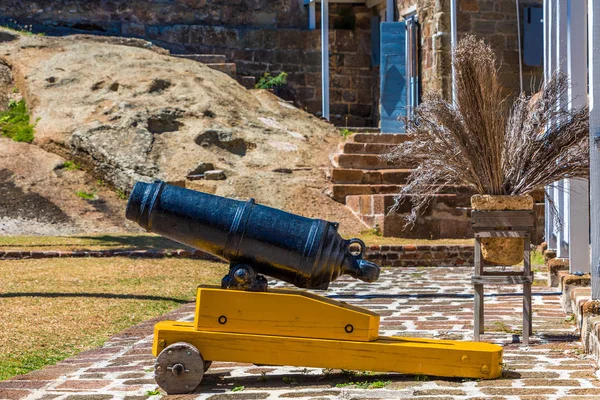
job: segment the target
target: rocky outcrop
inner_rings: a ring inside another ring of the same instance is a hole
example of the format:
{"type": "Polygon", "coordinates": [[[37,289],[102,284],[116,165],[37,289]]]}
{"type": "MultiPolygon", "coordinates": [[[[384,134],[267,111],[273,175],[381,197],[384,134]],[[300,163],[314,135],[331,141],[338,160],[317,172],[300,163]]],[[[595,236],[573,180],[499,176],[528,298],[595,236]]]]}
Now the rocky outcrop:
{"type": "Polygon", "coordinates": [[[360,229],[349,212],[321,193],[327,185],[324,169],[328,166],[328,155],[338,143],[340,136],[334,127],[295,107],[266,91],[247,90],[226,74],[214,70],[197,61],[171,56],[138,40],[133,43],[111,38],[19,36],[17,40],[0,43],[0,59],[11,68],[15,83],[31,108],[33,121],[37,121],[34,145],[82,164],[85,170],[113,188],[128,194],[135,181],[157,179],[224,196],[253,197],[261,203],[309,216],[341,221],[348,231],[360,229]],[[203,179],[204,170],[198,173],[201,164],[221,172],[215,180],[203,179]]]}

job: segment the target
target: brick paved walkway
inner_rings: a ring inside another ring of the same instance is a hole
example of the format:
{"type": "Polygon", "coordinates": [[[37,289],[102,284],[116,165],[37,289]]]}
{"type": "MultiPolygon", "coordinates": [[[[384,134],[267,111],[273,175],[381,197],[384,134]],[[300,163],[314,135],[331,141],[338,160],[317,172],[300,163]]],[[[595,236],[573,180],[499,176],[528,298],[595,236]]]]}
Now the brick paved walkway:
{"type": "MultiPolygon", "coordinates": [[[[543,285],[534,287],[534,336],[529,347],[518,345],[521,317],[521,297],[511,295],[518,288],[495,291],[492,286],[488,291],[499,294],[486,296],[486,340],[505,345],[505,378],[492,381],[481,381],[412,376],[393,374],[348,376],[348,372],[288,367],[261,367],[228,363],[214,363],[195,395],[169,397],[180,399],[242,400],[299,398],[304,400],[349,399],[454,399],[477,398],[514,399],[600,398],[600,381],[595,378],[596,364],[589,356],[582,355],[576,328],[566,320],[560,306],[559,294],[543,285]],[[358,388],[346,384],[350,382],[390,382],[383,388],[358,388]],[[231,391],[242,386],[243,390],[231,391]]],[[[407,268],[385,269],[378,284],[367,284],[348,278],[333,283],[328,293],[331,297],[374,310],[382,316],[381,334],[446,339],[470,340],[472,336],[472,288],[466,283],[473,269],[464,267],[446,268],[407,268]]],[[[150,353],[152,320],[114,336],[104,347],[81,354],[57,365],[8,381],[0,382],[0,398],[92,400],[148,398],[157,387],[152,378],[153,359],[150,353]]],[[[189,304],[172,313],[169,318],[192,320],[193,305],[189,304]]]]}

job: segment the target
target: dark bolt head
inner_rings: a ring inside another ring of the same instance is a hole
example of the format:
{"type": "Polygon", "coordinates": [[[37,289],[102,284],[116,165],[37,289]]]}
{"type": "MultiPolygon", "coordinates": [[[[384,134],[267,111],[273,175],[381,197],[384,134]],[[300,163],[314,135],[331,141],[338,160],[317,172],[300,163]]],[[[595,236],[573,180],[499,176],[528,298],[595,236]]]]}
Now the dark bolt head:
{"type": "Polygon", "coordinates": [[[234,277],[236,281],[238,284],[242,284],[248,282],[250,275],[249,271],[245,268],[238,268],[234,273],[234,277]]]}

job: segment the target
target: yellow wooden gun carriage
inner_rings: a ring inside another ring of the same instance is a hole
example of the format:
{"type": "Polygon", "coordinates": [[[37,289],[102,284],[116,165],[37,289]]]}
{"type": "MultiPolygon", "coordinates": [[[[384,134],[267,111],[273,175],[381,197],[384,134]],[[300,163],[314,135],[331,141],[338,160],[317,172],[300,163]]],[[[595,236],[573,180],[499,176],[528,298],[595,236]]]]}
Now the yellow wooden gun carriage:
{"type": "Polygon", "coordinates": [[[361,258],[366,246],[359,239],[343,240],[337,232],[337,224],[319,220],[313,220],[255,204],[252,200],[245,203],[167,185],[161,182],[151,184],[137,183],[131,195],[127,209],[127,218],[150,230],[228,260],[231,264],[229,274],[224,277],[220,287],[200,286],[197,291],[194,322],[165,321],[155,325],[153,353],[156,357],[155,377],[159,386],[170,394],[189,393],[198,386],[212,361],[241,362],[268,365],[284,365],[487,379],[498,378],[502,372],[502,347],[495,344],[379,336],[379,317],[376,313],[304,291],[268,289],[266,279],[261,273],[283,280],[301,288],[326,289],[331,281],[344,273],[368,282],[378,280],[380,267],[361,258]],[[360,247],[356,253],[349,250],[354,244],[360,247]]]}

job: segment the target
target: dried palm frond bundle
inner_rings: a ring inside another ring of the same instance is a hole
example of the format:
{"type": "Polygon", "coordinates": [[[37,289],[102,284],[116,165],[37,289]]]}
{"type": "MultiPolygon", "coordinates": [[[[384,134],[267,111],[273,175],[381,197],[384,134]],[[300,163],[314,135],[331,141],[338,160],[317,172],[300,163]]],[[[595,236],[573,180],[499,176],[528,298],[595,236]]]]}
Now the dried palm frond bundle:
{"type": "Polygon", "coordinates": [[[413,159],[418,165],[409,176],[408,181],[396,198],[396,207],[409,198],[412,203],[412,211],[406,221],[412,224],[434,195],[454,186],[468,187],[476,194],[497,195],[524,195],[564,178],[588,178],[588,107],[571,109],[557,107],[559,100],[566,99],[569,83],[564,74],[555,74],[532,98],[521,94],[510,104],[499,82],[494,53],[487,43],[467,35],[456,47],[454,61],[457,95],[455,104],[445,100],[439,94],[429,94],[416,109],[412,118],[406,121],[407,134],[412,135],[412,140],[404,143],[385,156],[390,161],[413,159]]]}

